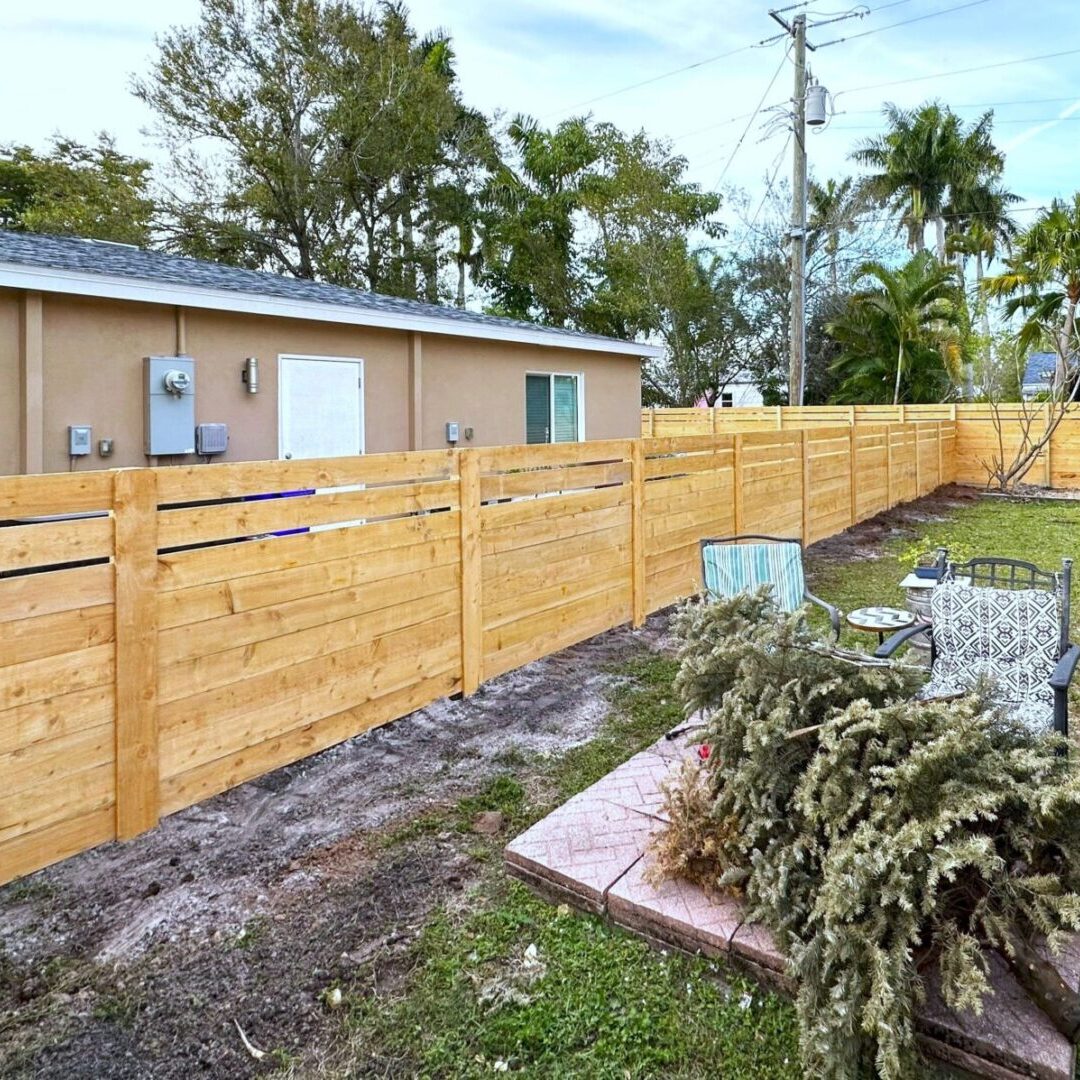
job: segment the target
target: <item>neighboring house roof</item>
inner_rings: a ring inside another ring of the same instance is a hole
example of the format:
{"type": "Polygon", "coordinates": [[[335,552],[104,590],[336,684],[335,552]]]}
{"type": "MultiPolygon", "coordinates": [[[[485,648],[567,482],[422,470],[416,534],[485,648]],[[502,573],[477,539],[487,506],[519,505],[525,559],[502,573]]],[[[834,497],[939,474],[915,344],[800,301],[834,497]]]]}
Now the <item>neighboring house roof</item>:
{"type": "Polygon", "coordinates": [[[1048,352],[1031,353],[1027,361],[1022,381],[1023,387],[1032,387],[1036,386],[1049,387],[1053,379],[1057,362],[1056,354],[1048,352]]]}
{"type": "Polygon", "coordinates": [[[0,286],[116,299],[131,300],[508,341],[646,357],[663,355],[659,347],[530,323],[253,270],[239,268],[110,242],[0,230],[0,286]]]}

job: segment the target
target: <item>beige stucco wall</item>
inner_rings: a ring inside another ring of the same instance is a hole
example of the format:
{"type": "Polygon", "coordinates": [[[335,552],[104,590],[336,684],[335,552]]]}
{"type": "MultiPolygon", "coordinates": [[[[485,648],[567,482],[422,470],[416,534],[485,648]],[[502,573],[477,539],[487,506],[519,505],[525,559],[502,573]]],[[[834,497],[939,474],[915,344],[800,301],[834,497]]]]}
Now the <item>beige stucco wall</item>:
{"type": "MultiPolygon", "coordinates": [[[[180,348],[196,359],[196,422],[223,421],[230,426],[230,450],[216,461],[267,459],[278,457],[278,357],[282,354],[352,357],[364,359],[366,452],[410,449],[410,336],[407,332],[195,309],[178,310],[171,306],[43,294],[43,377],[42,454],[45,471],[68,470],[67,429],[70,424],[92,425],[94,453],[76,462],[79,469],[146,465],[143,449],[143,357],[176,354],[180,348]],[[241,380],[243,361],[250,355],[260,359],[260,393],[250,395],[241,380]],[[112,458],[100,458],[96,447],[102,437],[115,440],[112,458]]],[[[474,429],[474,439],[460,446],[523,442],[525,372],[581,372],[585,379],[585,438],[634,437],[640,425],[640,365],[634,357],[424,334],[419,340],[421,417],[420,438],[423,448],[445,447],[445,421],[455,420],[474,429]]],[[[20,472],[20,292],[0,288],[0,474],[20,472]]],[[[152,465],[186,460],[169,458],[152,465]]]]}
{"type": "Polygon", "coordinates": [[[20,472],[19,444],[21,428],[20,411],[19,296],[11,291],[0,290],[0,475],[20,472]]]}
{"type": "Polygon", "coordinates": [[[584,378],[584,436],[589,440],[640,436],[640,360],[636,357],[539,346],[424,335],[422,344],[423,400],[423,441],[429,447],[445,445],[445,422],[458,421],[462,428],[471,427],[475,434],[470,443],[463,438],[459,445],[501,445],[525,442],[525,377],[527,372],[581,374],[584,378]]]}
{"type": "Polygon", "coordinates": [[[407,335],[403,332],[315,322],[188,309],[186,317],[188,353],[197,360],[196,422],[227,422],[230,426],[230,448],[223,460],[268,459],[278,458],[278,356],[288,354],[358,358],[364,360],[365,446],[367,453],[409,449],[408,412],[407,335]],[[260,392],[250,395],[241,380],[242,363],[247,356],[260,358],[260,392]]]}

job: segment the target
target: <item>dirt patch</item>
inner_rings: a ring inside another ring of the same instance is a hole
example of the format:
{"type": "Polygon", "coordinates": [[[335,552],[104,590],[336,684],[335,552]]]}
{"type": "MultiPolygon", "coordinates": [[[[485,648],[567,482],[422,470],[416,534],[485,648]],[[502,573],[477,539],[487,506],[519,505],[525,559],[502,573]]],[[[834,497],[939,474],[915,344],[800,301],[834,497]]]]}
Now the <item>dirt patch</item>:
{"type": "Polygon", "coordinates": [[[376,838],[478,789],[485,780],[512,769],[526,785],[537,760],[593,739],[607,715],[614,667],[666,645],[666,618],[656,615],[641,630],[618,629],[490,682],[468,701],[445,701],[176,814],[143,838],[97,848],[0,890],[0,1074],[7,1076],[122,1077],[243,1077],[285,1064],[314,1043],[335,1017],[322,995],[383,952],[405,948],[432,909],[476,878],[487,839],[450,832],[420,836],[405,846],[381,847],[376,838]],[[234,1020],[267,1056],[258,1062],[242,1045],[234,1020]]]}
{"type": "Polygon", "coordinates": [[[957,485],[945,487],[916,501],[902,504],[854,526],[837,535],[817,542],[808,551],[814,556],[827,562],[846,563],[856,560],[871,560],[883,557],[883,544],[892,539],[912,539],[923,534],[926,525],[947,520],[960,508],[982,497],[981,490],[957,485]]]}

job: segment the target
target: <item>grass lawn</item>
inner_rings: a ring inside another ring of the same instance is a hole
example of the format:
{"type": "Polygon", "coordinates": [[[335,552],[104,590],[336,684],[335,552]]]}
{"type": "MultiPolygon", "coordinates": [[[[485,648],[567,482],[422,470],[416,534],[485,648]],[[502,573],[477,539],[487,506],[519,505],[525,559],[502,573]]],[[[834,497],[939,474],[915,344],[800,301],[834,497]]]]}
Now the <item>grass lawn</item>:
{"type": "MultiPolygon", "coordinates": [[[[917,537],[910,535],[886,541],[878,558],[839,563],[828,557],[807,556],[807,570],[810,587],[816,594],[846,612],[867,605],[903,606],[903,592],[897,585],[911,568],[903,559],[918,538],[920,549],[948,547],[958,562],[975,555],[997,555],[1027,560],[1046,570],[1060,569],[1063,555],[1080,559],[1080,501],[1013,502],[1002,499],[980,499],[953,510],[944,521],[924,522],[917,537]]],[[[874,644],[874,636],[844,628],[844,644],[866,649],[874,644]]],[[[1080,615],[1080,570],[1074,573],[1072,595],[1073,610],[1080,615]]],[[[1074,639],[1079,631],[1074,617],[1074,639]]]]}
{"type": "MultiPolygon", "coordinates": [[[[473,838],[472,852],[484,868],[465,894],[442,908],[423,929],[405,963],[344,988],[343,1051],[326,1069],[334,1075],[469,1077],[505,1072],[531,1077],[677,1077],[778,1078],[799,1076],[796,1027],[792,1007],[719,964],[657,952],[602,921],[542,902],[504,875],[501,865],[502,838],[473,838]]],[[[473,813],[486,808],[504,812],[511,836],[659,736],[682,718],[670,688],[676,665],[669,658],[653,657],[622,668],[623,683],[601,736],[555,759],[508,762],[506,774],[444,814],[422,819],[387,837],[387,844],[413,844],[429,832],[448,829],[467,834],[473,813]]],[[[1080,503],[1017,504],[984,500],[949,509],[945,519],[921,527],[929,548],[941,544],[968,553],[1003,554],[1055,568],[1080,536],[1080,503]]],[[[901,555],[918,538],[908,534],[885,541],[875,556],[838,562],[836,552],[808,559],[813,591],[845,610],[869,604],[900,604],[901,555]]],[[[874,643],[870,636],[846,630],[847,643],[867,648],[874,643]]]]}

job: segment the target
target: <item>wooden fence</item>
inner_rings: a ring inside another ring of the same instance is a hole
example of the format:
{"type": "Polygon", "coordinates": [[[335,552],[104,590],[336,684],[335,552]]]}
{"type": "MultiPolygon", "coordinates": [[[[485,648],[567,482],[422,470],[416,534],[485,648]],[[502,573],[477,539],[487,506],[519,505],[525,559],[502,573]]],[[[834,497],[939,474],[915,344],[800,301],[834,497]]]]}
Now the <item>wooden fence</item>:
{"type": "Polygon", "coordinates": [[[955,428],[947,421],[384,455],[319,461],[268,462],[0,478],[0,882],[103,842],[153,828],[160,817],[457,692],[472,693],[482,681],[671,603],[699,589],[699,538],[748,530],[800,535],[809,543],[954,478],[955,428]]]}
{"type": "MultiPolygon", "coordinates": [[[[729,408],[645,409],[642,415],[644,437],[694,435],[740,431],[780,430],[902,422],[951,421],[956,427],[956,481],[980,486],[986,484],[989,476],[987,465],[1004,452],[1008,461],[1019,443],[1023,418],[1034,416],[1033,433],[1046,425],[1043,412],[1050,406],[1007,404],[999,406],[1000,436],[991,406],[983,404],[943,404],[935,405],[763,407],[729,408]]],[[[1080,405],[1072,408],[1055,432],[1046,451],[1040,454],[1025,478],[1028,482],[1058,488],[1080,488],[1080,405]]]]}

